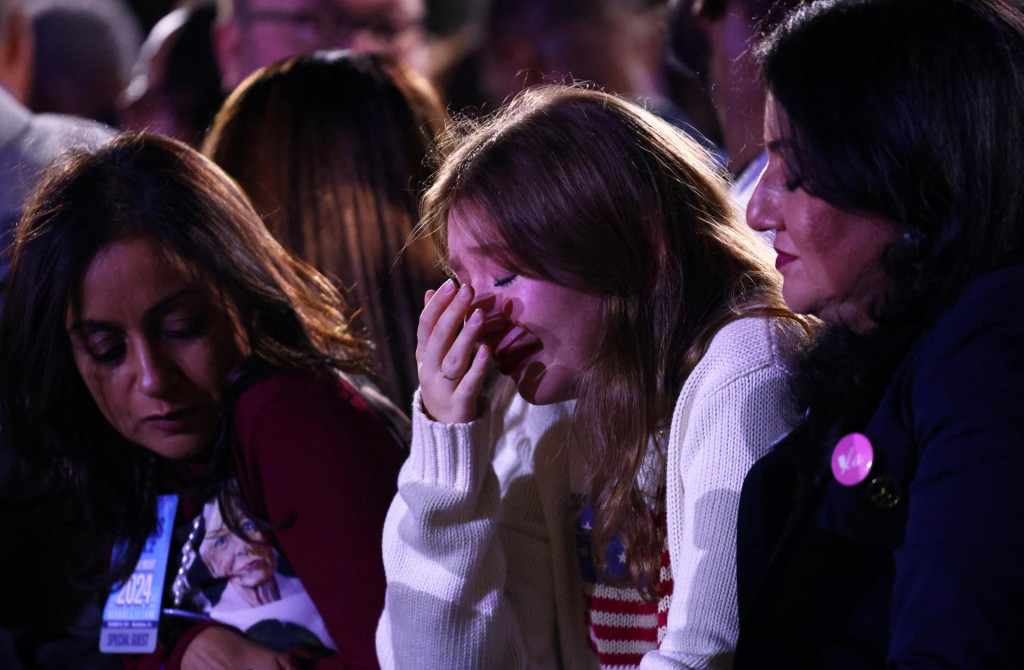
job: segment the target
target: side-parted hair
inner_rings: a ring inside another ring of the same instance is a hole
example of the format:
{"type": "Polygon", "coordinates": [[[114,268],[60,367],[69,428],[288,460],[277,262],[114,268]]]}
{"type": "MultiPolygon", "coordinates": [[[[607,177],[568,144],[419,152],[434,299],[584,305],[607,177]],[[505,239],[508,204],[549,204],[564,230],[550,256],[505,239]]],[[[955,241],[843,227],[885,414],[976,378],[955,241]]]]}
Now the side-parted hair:
{"type": "Polygon", "coordinates": [[[840,209],[883,217],[906,230],[905,236],[887,247],[882,259],[888,278],[886,298],[873,315],[879,327],[860,336],[836,328],[801,365],[796,394],[810,407],[808,430],[820,444],[831,444],[844,433],[865,428],[894,370],[918,336],[946,310],[973,279],[1000,266],[1024,260],[1024,200],[1021,196],[1021,176],[1024,172],[1024,16],[1016,5],[1000,0],[820,0],[794,10],[758,47],[768,90],[788,120],[781,130],[780,150],[791,173],[786,179],[840,209]]]}
{"type": "MultiPolygon", "coordinates": [[[[452,129],[442,144],[444,155],[435,182],[424,197],[421,229],[433,237],[441,255],[447,257],[447,226],[454,211],[467,207],[485,214],[470,232],[482,244],[497,247],[495,260],[511,271],[601,297],[603,315],[600,342],[579,384],[573,440],[574,453],[586,466],[596,521],[592,539],[603,570],[604,548],[616,533],[624,543],[629,561],[622,579],[651,596],[655,581],[642,576],[657,574],[661,538],[651,513],[650,492],[643,489],[640,474],[648,457],[663,460],[663,453],[648,453],[658,431],[667,431],[675,402],[685,381],[717,331],[729,321],[754,313],[791,316],[780,297],[780,280],[772,267],[770,247],[744,224],[729,199],[726,182],[705,150],[678,130],[639,107],[610,95],[580,87],[531,87],[496,114],[479,122],[466,121],[452,129]]],[[[664,511],[664,493],[657,495],[656,511],[664,511]]]]}
{"type": "Polygon", "coordinates": [[[1024,198],[1020,197],[1020,175],[1024,174],[1024,14],[1003,0],[820,0],[795,10],[762,44],[759,51],[768,88],[788,117],[780,147],[796,183],[840,209],[878,215],[908,229],[907,239],[891,251],[886,261],[894,291],[890,301],[893,310],[912,309],[926,319],[947,306],[971,279],[1004,263],[1009,255],[1024,252],[1024,198]]]}
{"type": "Polygon", "coordinates": [[[94,256],[108,245],[126,239],[149,238],[169,249],[236,317],[255,358],[282,369],[334,369],[363,375],[367,370],[368,344],[350,332],[344,299],[328,281],[308,265],[288,254],[270,235],[238,186],[219,168],[183,143],[156,135],[121,134],[92,151],[76,151],[55,162],[45,174],[17,227],[10,276],[0,313],[0,424],[22,458],[81,496],[87,515],[99,529],[142,541],[156,520],[152,474],[154,455],[121,437],[103,417],[75,366],[65,320],[79,300],[83,278],[94,256]]]}
{"type": "Polygon", "coordinates": [[[408,242],[418,219],[418,197],[430,174],[424,162],[448,116],[427,81],[406,67],[383,56],[336,51],[289,58],[259,70],[244,81],[222,106],[204,144],[204,152],[240,183],[273,235],[287,248],[332,278],[348,295],[359,311],[356,321],[377,345],[374,367],[378,383],[400,407],[408,407],[417,384],[415,330],[424,292],[444,280],[427,242],[408,242]]]}

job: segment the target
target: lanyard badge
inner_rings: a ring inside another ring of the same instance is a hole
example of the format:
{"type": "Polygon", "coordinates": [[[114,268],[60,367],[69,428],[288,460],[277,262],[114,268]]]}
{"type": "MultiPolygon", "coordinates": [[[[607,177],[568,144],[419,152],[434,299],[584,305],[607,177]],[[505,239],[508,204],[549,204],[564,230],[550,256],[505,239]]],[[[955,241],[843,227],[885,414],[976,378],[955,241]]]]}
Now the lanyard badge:
{"type": "MultiPolygon", "coordinates": [[[[151,653],[156,647],[161,602],[165,577],[167,572],[174,518],[178,499],[176,495],[162,495],[157,498],[157,523],[155,531],[148,537],[132,575],[110,593],[104,608],[99,651],[106,653],[151,653]]],[[[120,540],[114,545],[113,562],[125,551],[128,542],[120,540]]]]}

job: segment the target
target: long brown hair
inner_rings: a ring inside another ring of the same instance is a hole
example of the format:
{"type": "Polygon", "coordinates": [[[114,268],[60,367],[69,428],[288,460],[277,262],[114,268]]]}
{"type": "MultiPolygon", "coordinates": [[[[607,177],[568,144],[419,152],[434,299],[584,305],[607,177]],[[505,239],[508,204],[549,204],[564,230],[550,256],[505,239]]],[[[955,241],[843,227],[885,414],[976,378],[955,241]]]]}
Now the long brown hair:
{"type": "MultiPolygon", "coordinates": [[[[158,135],[121,134],[92,151],[76,151],[55,162],[44,175],[17,227],[10,277],[0,314],[0,407],[4,433],[24,461],[49,474],[56,485],[76,491],[78,506],[103,539],[115,533],[133,541],[118,570],[129,571],[155,521],[154,455],[123,438],[101,414],[75,365],[65,324],[66,314],[79,298],[82,279],[96,254],[113,242],[144,237],[158,242],[213,287],[226,307],[237,314],[254,358],[285,370],[320,369],[366,374],[369,351],[367,343],[349,328],[348,306],[336,288],[311,266],[287,253],[268,232],[240,188],[218,167],[185,144],[158,135]]],[[[218,484],[228,484],[228,474],[218,484]]]]}
{"type": "MultiPolygon", "coordinates": [[[[665,459],[658,449],[649,454],[656,433],[668,428],[675,402],[689,373],[702,357],[712,337],[726,322],[754,313],[791,316],[781,298],[781,280],[772,267],[770,247],[744,224],[729,199],[728,185],[705,150],[673,127],[637,106],[610,95],[578,87],[534,87],[521,94],[507,108],[478,124],[468,121],[453,129],[444,142],[445,157],[432,187],[425,196],[422,225],[445,255],[447,250],[447,223],[452,210],[467,204],[486,214],[494,229],[472,231],[500,248],[500,261],[513,271],[602,297],[604,332],[579,386],[572,444],[585,466],[596,521],[592,538],[599,567],[607,574],[603,547],[617,534],[627,550],[628,562],[620,577],[653,597],[654,580],[642,576],[657,574],[661,543],[650,498],[638,479],[647,458],[665,459]]],[[[663,493],[654,502],[655,514],[665,508],[663,493]]]]}
{"type": "Polygon", "coordinates": [[[330,276],[348,294],[359,311],[356,319],[378,346],[374,369],[383,390],[401,407],[407,407],[416,388],[415,331],[424,292],[443,280],[428,243],[407,244],[418,217],[417,200],[429,173],[423,162],[447,116],[430,84],[407,68],[377,55],[323,52],[282,60],[255,73],[240,85],[221,107],[202,150],[240,183],[274,236],[288,249],[330,276]]]}

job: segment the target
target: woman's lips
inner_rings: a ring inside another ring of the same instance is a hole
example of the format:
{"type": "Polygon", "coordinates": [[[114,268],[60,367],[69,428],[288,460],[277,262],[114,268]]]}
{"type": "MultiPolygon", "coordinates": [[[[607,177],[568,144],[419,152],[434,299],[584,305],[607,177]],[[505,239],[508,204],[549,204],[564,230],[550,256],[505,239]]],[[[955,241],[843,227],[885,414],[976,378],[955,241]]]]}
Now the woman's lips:
{"type": "Polygon", "coordinates": [[[187,407],[184,408],[160,414],[155,414],[147,417],[144,421],[146,424],[163,431],[171,433],[183,432],[191,425],[198,407],[187,407]]]}
{"type": "Polygon", "coordinates": [[[777,251],[777,256],[775,264],[776,269],[780,270],[784,267],[797,259],[797,257],[781,251],[777,251]]]}

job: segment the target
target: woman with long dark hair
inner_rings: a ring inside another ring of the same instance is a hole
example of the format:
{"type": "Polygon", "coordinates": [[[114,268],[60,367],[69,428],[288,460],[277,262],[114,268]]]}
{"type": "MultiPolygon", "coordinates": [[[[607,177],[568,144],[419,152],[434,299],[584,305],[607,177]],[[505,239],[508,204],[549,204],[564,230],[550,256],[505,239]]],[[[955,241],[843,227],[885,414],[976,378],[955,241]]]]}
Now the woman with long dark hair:
{"type": "Polygon", "coordinates": [[[351,299],[358,312],[355,322],[377,346],[371,360],[377,384],[400,408],[407,409],[416,387],[415,332],[422,294],[443,279],[427,240],[409,241],[418,219],[418,198],[430,175],[425,160],[448,116],[429,83],[407,67],[381,56],[340,51],[317,53],[289,58],[264,68],[246,79],[231,95],[217,115],[204,144],[204,153],[234,177],[249,195],[270,231],[281,244],[331,278],[351,299]]]}
{"type": "MultiPolygon", "coordinates": [[[[383,605],[384,577],[378,546],[402,448],[389,429],[388,404],[358,380],[367,371],[368,345],[350,330],[345,301],[325,278],[276,244],[237,185],[213,164],[181,143],[154,135],[124,135],[92,151],[72,154],[50,169],[19,224],[11,272],[0,315],[0,406],[4,430],[20,458],[66,495],[77,500],[92,531],[93,554],[105,552],[119,538],[108,575],[90,575],[104,587],[147,584],[158,558],[149,559],[162,531],[170,534],[165,555],[175,585],[164,596],[159,650],[146,661],[158,667],[298,667],[301,658],[323,658],[318,667],[374,667],[373,618],[383,605]],[[246,618],[224,617],[206,605],[234,592],[230,584],[266,581],[271,564],[288,568],[274,583],[291,585],[263,592],[261,603],[245,602],[246,618]],[[216,569],[197,574],[194,563],[178,565],[178,557],[206,552],[204,541],[240,549],[221,555],[216,569]],[[167,610],[188,610],[206,624],[176,627],[167,610]],[[218,524],[203,523],[203,505],[215,505],[218,524]],[[167,493],[178,497],[157,523],[167,493]],[[223,527],[245,542],[231,542],[223,527]]],[[[69,589],[91,577],[70,560],[67,574],[57,576],[69,589]]],[[[159,581],[146,587],[150,600],[163,588],[159,581]]],[[[115,590],[115,600],[133,602],[129,592],[115,590]]]]}
{"type": "Polygon", "coordinates": [[[828,328],[797,369],[796,389],[807,416],[794,433],[754,467],[744,486],[739,537],[741,628],[736,667],[916,667],[1013,668],[1024,665],[1024,598],[1021,482],[1024,477],[1024,313],[1019,307],[1024,284],[1024,205],[1019,184],[1024,165],[1024,15],[1002,0],[822,0],[796,10],[760,47],[769,93],[764,133],[771,160],[748,206],[748,222],[757,230],[772,231],[787,304],[795,311],[819,316],[828,328]]]}
{"type": "Polygon", "coordinates": [[[423,230],[433,237],[454,279],[428,295],[418,331],[419,391],[414,402],[414,440],[384,536],[389,598],[378,634],[378,650],[385,667],[630,667],[641,663],[674,667],[726,667],[736,636],[734,534],[739,488],[746,470],[788,426],[785,360],[805,335],[801,322],[782,306],[778,278],[768,261],[769,247],[743,225],[704,149],[645,110],[612,96],[577,87],[531,88],[495,116],[452,132],[438,175],[424,198],[423,230]],[[484,387],[490,360],[506,380],[484,387]]]}

